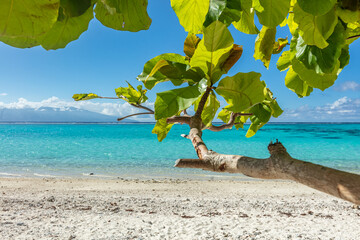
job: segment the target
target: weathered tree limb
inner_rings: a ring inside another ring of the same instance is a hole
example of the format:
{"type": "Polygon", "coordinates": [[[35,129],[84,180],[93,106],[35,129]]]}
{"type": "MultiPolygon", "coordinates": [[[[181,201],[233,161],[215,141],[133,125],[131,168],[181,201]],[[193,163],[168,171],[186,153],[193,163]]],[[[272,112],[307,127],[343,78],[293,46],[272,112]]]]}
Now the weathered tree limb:
{"type": "Polygon", "coordinates": [[[190,121],[191,117],[189,116],[172,116],[174,117],[167,118],[167,123],[177,123],[186,124],[190,125],[190,121]]]}
{"type": "Polygon", "coordinates": [[[134,116],[141,115],[149,114],[153,114],[155,113],[147,112],[143,112],[141,113],[137,113],[125,116],[117,119],[117,121],[121,121],[127,118],[134,116]]]}
{"type": "Polygon", "coordinates": [[[199,159],[178,159],[174,167],[187,168],[199,168],[205,170],[218,172],[241,173],[250,177],[264,179],[277,179],[292,180],[334,196],[351,202],[360,205],[360,175],[354,174],[295,159],[288,154],[285,148],[281,143],[277,142],[268,146],[270,157],[265,159],[260,159],[236,155],[227,155],[221,154],[208,150],[201,137],[202,134],[196,124],[192,123],[190,126],[190,134],[186,137],[191,140],[199,159]]]}

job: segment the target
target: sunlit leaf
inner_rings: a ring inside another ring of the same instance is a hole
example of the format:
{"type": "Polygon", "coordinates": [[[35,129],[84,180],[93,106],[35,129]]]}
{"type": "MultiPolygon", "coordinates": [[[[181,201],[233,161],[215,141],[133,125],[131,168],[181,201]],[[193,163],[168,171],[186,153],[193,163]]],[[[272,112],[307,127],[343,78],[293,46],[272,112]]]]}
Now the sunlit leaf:
{"type": "Polygon", "coordinates": [[[181,25],[184,27],[185,31],[195,33],[200,33],[206,16],[209,9],[209,0],[171,0],[171,5],[177,16],[179,20],[181,25]]]}
{"type": "Polygon", "coordinates": [[[250,118],[250,119],[252,123],[249,128],[246,134],[246,137],[251,137],[255,135],[255,133],[269,121],[271,117],[271,113],[272,111],[270,107],[265,104],[261,103],[260,103],[258,104],[257,104],[250,109],[249,112],[253,114],[250,118]]]}
{"type": "Polygon", "coordinates": [[[297,1],[299,5],[302,9],[303,10],[308,13],[316,16],[319,15],[323,15],[327,13],[330,9],[334,8],[334,6],[337,1],[338,0],[297,0],[297,1]]]}
{"type": "Polygon", "coordinates": [[[285,86],[294,92],[300,97],[302,97],[309,96],[310,94],[313,90],[313,88],[309,86],[306,82],[301,79],[297,73],[293,71],[292,67],[290,67],[285,78],[285,86]]]}
{"type": "Polygon", "coordinates": [[[157,138],[160,143],[163,139],[165,139],[168,133],[171,129],[173,125],[174,124],[168,124],[166,118],[162,119],[157,120],[155,125],[152,131],[153,134],[157,134],[157,138]]]}
{"type": "Polygon", "coordinates": [[[98,98],[102,98],[96,94],[92,93],[85,93],[83,94],[74,94],[72,98],[76,101],[88,100],[98,98]]]}
{"type": "Polygon", "coordinates": [[[175,63],[186,65],[189,63],[185,59],[185,57],[178,54],[172,53],[165,53],[167,54],[162,54],[152,59],[145,63],[143,71],[137,78],[138,80],[143,82],[146,88],[151,90],[157,83],[170,80],[164,75],[161,72],[157,71],[151,76],[149,76],[153,69],[158,63],[159,61],[164,60],[175,63]]]}
{"type": "Polygon", "coordinates": [[[254,72],[247,73],[238,73],[231,77],[226,77],[220,81],[215,91],[224,98],[229,105],[224,108],[234,112],[241,112],[265,99],[264,94],[264,85],[260,80],[261,74],[254,72]]]}
{"type": "Polygon", "coordinates": [[[191,60],[190,65],[193,67],[197,67],[203,70],[209,80],[211,80],[214,84],[220,78],[223,73],[221,67],[225,60],[229,57],[231,49],[233,48],[233,39],[229,31],[225,25],[219,21],[215,21],[204,30],[204,37],[200,42],[191,60]]]}
{"type": "Polygon", "coordinates": [[[261,24],[270,28],[273,28],[283,22],[283,21],[286,17],[289,11],[290,5],[290,0],[261,0],[259,2],[261,6],[254,7],[256,10],[256,14],[258,17],[261,24]]]}
{"type": "Polygon", "coordinates": [[[81,15],[73,17],[66,15],[63,11],[62,6],[59,10],[59,16],[57,21],[49,31],[38,39],[40,44],[47,50],[52,49],[64,48],[68,43],[75,40],[79,38],[80,35],[88,29],[89,22],[93,17],[93,11],[92,7],[89,7],[86,12],[81,15]]]}
{"type": "Polygon", "coordinates": [[[221,69],[225,72],[223,73],[227,73],[234,65],[240,58],[242,54],[243,50],[242,46],[241,46],[234,44],[232,49],[231,50],[229,55],[225,61],[223,63],[221,67],[221,69]]]}
{"type": "Polygon", "coordinates": [[[40,44],[35,39],[49,31],[58,18],[58,12],[60,4],[59,0],[25,0],[21,1],[7,0],[0,0],[0,41],[2,41],[9,45],[21,48],[33,47],[40,44]]]}
{"type": "Polygon", "coordinates": [[[115,89],[115,92],[118,97],[126,101],[131,104],[140,104],[144,102],[148,99],[145,95],[147,90],[142,90],[142,86],[140,85],[139,85],[136,90],[130,83],[128,83],[128,87],[120,87],[115,89]]]}
{"type": "Polygon", "coordinates": [[[337,23],[337,17],[335,13],[335,9],[331,10],[327,14],[319,16],[315,16],[305,12],[300,8],[298,4],[296,4],[293,9],[294,13],[294,20],[298,25],[299,33],[308,45],[315,45],[320,48],[324,48],[328,46],[327,40],[332,34],[337,23]]]}
{"type": "Polygon", "coordinates": [[[272,54],[274,47],[275,42],[276,28],[269,28],[265,26],[263,26],[257,38],[256,37],[255,47],[254,58],[257,60],[261,60],[266,68],[269,68],[269,65],[272,54]]]}
{"type": "Polygon", "coordinates": [[[77,1],[71,0],[60,0],[60,5],[63,9],[63,14],[70,17],[77,17],[83,15],[92,5],[91,0],[75,0],[77,1]]]}
{"type": "Polygon", "coordinates": [[[142,30],[147,30],[151,24],[151,20],[147,13],[147,8],[148,0],[98,0],[95,9],[96,18],[104,25],[111,28],[118,30],[136,32],[142,30]]]}
{"type": "Polygon", "coordinates": [[[203,80],[201,82],[193,86],[189,86],[187,87],[170,90],[163,92],[157,93],[155,104],[155,118],[156,120],[170,117],[176,115],[180,111],[186,109],[192,105],[205,90],[207,85],[203,80]]]}
{"type": "Polygon", "coordinates": [[[249,34],[258,34],[259,32],[254,22],[254,13],[255,13],[252,7],[252,1],[250,0],[241,0],[241,6],[242,10],[239,14],[240,18],[241,19],[233,23],[234,27],[238,30],[244,33],[249,34]]]}

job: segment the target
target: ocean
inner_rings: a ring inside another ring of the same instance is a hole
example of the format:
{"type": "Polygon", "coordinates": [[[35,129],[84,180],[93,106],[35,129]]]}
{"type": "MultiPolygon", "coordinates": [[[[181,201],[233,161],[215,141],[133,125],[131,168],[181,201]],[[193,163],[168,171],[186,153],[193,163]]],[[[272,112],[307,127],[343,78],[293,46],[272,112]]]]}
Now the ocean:
{"type": "MultiPolygon", "coordinates": [[[[235,174],[213,173],[197,169],[180,169],[172,167],[178,158],[193,158],[197,157],[190,141],[181,137],[180,134],[187,134],[189,130],[186,125],[174,125],[167,138],[161,143],[157,141],[156,135],[151,133],[154,124],[0,124],[0,177],[73,177],[130,178],[148,179],[155,178],[182,178],[211,179],[215,178],[244,179],[243,175],[235,174]]],[[[349,124],[319,123],[314,124],[294,123],[286,124],[269,124],[264,127],[252,138],[246,138],[245,134],[248,126],[238,131],[234,129],[217,132],[204,131],[203,138],[209,149],[223,154],[236,154],[260,158],[265,158],[269,156],[267,149],[269,142],[279,139],[294,158],[304,160],[334,168],[360,174],[360,123],[349,124]]]]}

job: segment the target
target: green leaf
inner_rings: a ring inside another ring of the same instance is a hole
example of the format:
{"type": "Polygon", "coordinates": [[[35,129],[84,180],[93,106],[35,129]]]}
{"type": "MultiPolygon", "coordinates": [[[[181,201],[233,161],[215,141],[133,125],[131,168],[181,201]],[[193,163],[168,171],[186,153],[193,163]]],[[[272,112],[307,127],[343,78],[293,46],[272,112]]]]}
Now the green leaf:
{"type": "Polygon", "coordinates": [[[212,22],[216,21],[220,21],[221,22],[228,26],[229,25],[233,22],[235,21],[236,22],[240,20],[241,13],[242,9],[241,2],[240,0],[210,0],[210,6],[204,24],[205,27],[209,26],[212,22]]]}
{"type": "Polygon", "coordinates": [[[80,35],[87,30],[90,20],[93,19],[93,10],[90,6],[86,12],[81,15],[73,17],[64,14],[64,10],[60,6],[59,12],[59,16],[57,21],[49,31],[38,39],[40,44],[47,50],[52,49],[56,49],[63,48],[69,43],[79,38],[80,35]]]}
{"type": "Polygon", "coordinates": [[[155,119],[157,120],[174,116],[180,111],[186,109],[192,105],[205,90],[206,89],[206,85],[205,81],[201,81],[201,82],[193,86],[189,86],[187,87],[170,90],[163,92],[157,93],[155,104],[155,119]]]}
{"type": "Polygon", "coordinates": [[[257,60],[261,60],[266,68],[269,68],[269,65],[271,58],[275,42],[276,28],[269,28],[265,26],[263,26],[257,38],[256,37],[255,47],[254,58],[257,60]]]}
{"type": "Polygon", "coordinates": [[[291,66],[285,78],[285,86],[294,92],[301,98],[307,96],[311,95],[310,94],[313,90],[313,88],[309,86],[306,82],[301,79],[297,73],[293,71],[292,67],[291,66]]]}
{"type": "Polygon", "coordinates": [[[291,62],[295,55],[295,53],[290,51],[286,51],[282,53],[282,54],[278,60],[277,64],[277,68],[281,71],[283,71],[287,69],[291,66],[291,62]]]}
{"type": "Polygon", "coordinates": [[[184,53],[190,58],[192,57],[201,39],[194,34],[190,32],[185,40],[184,45],[184,53]]]}
{"type": "Polygon", "coordinates": [[[341,53],[339,59],[340,63],[340,67],[338,68],[342,69],[347,65],[348,65],[350,59],[349,50],[349,45],[345,45],[341,50],[341,53]]]}
{"type": "Polygon", "coordinates": [[[56,21],[58,17],[58,12],[60,4],[59,0],[25,0],[21,1],[7,0],[0,0],[0,41],[2,41],[9,45],[21,48],[32,47],[40,44],[36,40],[36,38],[48,32],[56,21]]]}
{"type": "Polygon", "coordinates": [[[196,34],[201,32],[204,21],[206,16],[209,9],[209,0],[171,0],[171,5],[177,16],[181,24],[187,32],[191,32],[196,34]]]}
{"type": "Polygon", "coordinates": [[[126,31],[136,32],[142,30],[148,30],[151,24],[151,20],[147,13],[147,9],[148,1],[146,0],[98,0],[95,9],[96,18],[104,25],[117,30],[126,31]]]}
{"type": "Polygon", "coordinates": [[[210,0],[209,7],[209,9],[206,16],[205,21],[203,25],[206,27],[210,25],[213,22],[219,20],[220,17],[226,7],[227,3],[227,0],[210,0]]]}
{"type": "Polygon", "coordinates": [[[283,111],[274,98],[268,105],[271,109],[272,111],[271,115],[272,113],[272,116],[276,118],[280,116],[283,112],[283,111]]]}
{"type": "Polygon", "coordinates": [[[98,94],[90,93],[86,93],[84,94],[74,94],[72,98],[76,101],[88,100],[98,98],[103,98],[97,95],[98,94]]]}
{"type": "Polygon", "coordinates": [[[293,9],[294,13],[294,20],[298,25],[299,33],[303,38],[307,45],[314,45],[320,48],[324,48],[328,46],[328,44],[326,40],[330,37],[333,32],[336,25],[337,25],[338,19],[335,13],[335,8],[324,15],[319,16],[315,16],[305,12],[300,8],[298,4],[296,4],[293,9]]]}
{"type": "Polygon", "coordinates": [[[304,64],[306,68],[315,70],[316,73],[320,74],[325,73],[329,73],[333,72],[338,62],[341,52],[341,50],[345,43],[344,28],[340,22],[335,29],[335,30],[328,40],[329,44],[326,48],[322,49],[315,46],[308,46],[300,35],[297,40],[296,51],[296,58],[304,64]]]}
{"type": "Polygon", "coordinates": [[[231,77],[226,77],[219,82],[218,86],[215,91],[224,98],[229,105],[225,107],[227,110],[235,112],[241,112],[254,105],[261,102],[265,99],[264,94],[264,84],[260,80],[261,74],[254,72],[250,72],[248,73],[238,73],[231,77]]]}
{"type": "MultiPolygon", "coordinates": [[[[203,122],[206,126],[211,126],[213,120],[216,114],[216,113],[220,106],[220,102],[218,101],[214,92],[212,91],[211,91],[207,100],[204,106],[203,113],[202,111],[201,118],[203,122]]],[[[195,101],[194,106],[194,110],[197,111],[198,105],[200,101],[202,96],[195,101]]]]}
{"type": "Polygon", "coordinates": [[[188,65],[188,61],[185,60],[185,57],[178,54],[172,53],[165,53],[167,54],[162,54],[152,59],[145,63],[143,71],[137,78],[140,81],[142,81],[147,89],[151,90],[157,83],[166,81],[171,80],[166,76],[161,73],[162,72],[157,71],[151,76],[149,76],[152,71],[159,61],[164,60],[175,63],[186,65],[188,65]]]}
{"type": "Polygon", "coordinates": [[[228,123],[230,119],[231,111],[230,111],[226,109],[222,109],[218,114],[217,118],[221,120],[225,123],[228,123]]]}
{"type": "Polygon", "coordinates": [[[60,5],[63,9],[64,16],[65,15],[71,17],[77,17],[83,15],[92,5],[91,0],[75,0],[77,1],[71,0],[60,0],[60,5]]]}
{"type": "MultiPolygon", "coordinates": [[[[353,11],[341,8],[342,7],[338,6],[336,8],[336,12],[339,17],[346,23],[351,23],[355,22],[360,21],[360,9],[358,10],[353,11]]],[[[359,3],[360,5],[360,2],[359,3]]]]}
{"type": "Polygon", "coordinates": [[[254,11],[252,7],[252,1],[250,0],[241,0],[241,5],[242,11],[239,13],[240,19],[239,21],[233,22],[234,27],[238,30],[244,33],[249,34],[258,34],[259,32],[254,22],[254,11]]]}
{"type": "Polygon", "coordinates": [[[270,107],[265,104],[261,103],[259,103],[252,107],[249,112],[253,114],[250,118],[250,119],[252,123],[249,128],[246,134],[247,139],[248,138],[254,136],[258,130],[262,127],[270,120],[272,111],[270,107]]]}
{"type": "Polygon", "coordinates": [[[288,41],[287,37],[285,38],[278,38],[278,39],[275,43],[273,49],[272,54],[278,54],[282,52],[283,48],[287,46],[288,45],[288,41]]]}
{"type": "Polygon", "coordinates": [[[120,87],[115,89],[115,92],[118,97],[126,101],[131,104],[140,104],[144,102],[148,99],[145,95],[147,91],[146,89],[144,90],[142,90],[142,86],[140,84],[137,88],[137,90],[129,83],[128,82],[128,87],[120,87]]]}
{"type": "Polygon", "coordinates": [[[316,16],[325,14],[332,9],[337,1],[338,0],[297,0],[297,1],[299,5],[302,9],[303,10],[308,13],[316,16]]]}
{"type": "Polygon", "coordinates": [[[305,81],[308,85],[314,88],[318,88],[323,91],[327,88],[333,85],[335,81],[337,78],[337,70],[340,66],[340,62],[338,60],[337,65],[334,69],[334,72],[330,73],[318,74],[313,70],[312,69],[308,69],[299,61],[295,58],[294,58],[292,62],[292,66],[294,71],[298,74],[301,79],[305,81]]]}
{"type": "Polygon", "coordinates": [[[168,124],[166,118],[162,119],[157,120],[155,125],[152,131],[153,134],[157,134],[157,138],[160,143],[163,139],[165,139],[168,133],[171,129],[174,124],[168,124]]]}
{"type": "Polygon", "coordinates": [[[256,13],[258,17],[261,24],[270,28],[274,28],[283,22],[283,21],[286,17],[289,11],[290,5],[290,0],[261,0],[260,3],[261,7],[253,7],[256,9],[256,13]]]}
{"type": "Polygon", "coordinates": [[[229,57],[231,49],[233,48],[233,39],[229,31],[225,25],[218,21],[216,21],[204,29],[204,36],[198,45],[192,58],[190,63],[191,67],[197,67],[201,69],[206,75],[209,80],[214,84],[220,78],[223,73],[221,67],[225,60],[229,57]]]}

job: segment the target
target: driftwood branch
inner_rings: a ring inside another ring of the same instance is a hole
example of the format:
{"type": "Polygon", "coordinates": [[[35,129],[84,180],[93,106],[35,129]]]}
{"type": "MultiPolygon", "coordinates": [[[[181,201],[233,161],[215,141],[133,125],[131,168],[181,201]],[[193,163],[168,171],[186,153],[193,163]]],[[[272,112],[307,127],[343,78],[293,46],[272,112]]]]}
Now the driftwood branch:
{"type": "Polygon", "coordinates": [[[292,158],[281,143],[277,142],[268,146],[270,158],[260,159],[237,155],[226,155],[217,153],[208,149],[200,136],[202,135],[200,125],[191,121],[190,130],[190,134],[186,136],[192,143],[195,149],[199,159],[180,159],[176,161],[175,167],[186,168],[198,168],[209,171],[236,173],[241,173],[250,177],[264,179],[281,179],[292,180],[305,185],[334,196],[351,202],[360,205],[360,175],[346,172],[330,168],[304,161],[292,158]]]}
{"type": "Polygon", "coordinates": [[[250,116],[253,114],[249,113],[234,113],[232,112],[230,116],[229,122],[225,124],[219,125],[221,126],[216,126],[212,125],[209,127],[207,127],[205,128],[216,132],[221,131],[227,129],[231,129],[236,123],[235,124],[236,117],[241,116],[250,116]]]}

